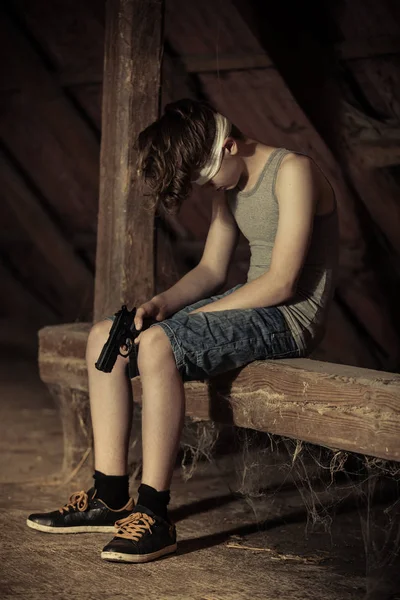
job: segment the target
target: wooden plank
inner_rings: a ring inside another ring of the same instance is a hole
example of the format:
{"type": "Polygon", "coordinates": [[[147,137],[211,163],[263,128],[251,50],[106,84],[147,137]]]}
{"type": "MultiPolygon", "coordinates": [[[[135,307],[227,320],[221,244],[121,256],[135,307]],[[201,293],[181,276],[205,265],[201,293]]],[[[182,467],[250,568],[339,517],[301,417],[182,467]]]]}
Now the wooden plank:
{"type": "MultiPolygon", "coordinates": [[[[186,414],[196,420],[211,420],[286,436],[337,449],[356,452],[392,460],[400,460],[400,375],[392,373],[306,359],[283,359],[268,361],[256,361],[240,369],[236,369],[205,381],[185,382],[186,404],[186,414]]],[[[71,324],[42,329],[39,333],[40,345],[40,372],[42,380],[48,384],[55,384],[82,392],[88,392],[85,353],[89,324],[71,324]]],[[[141,403],[141,391],[140,376],[132,381],[134,402],[141,403]]]]}
{"type": "Polygon", "coordinates": [[[65,303],[59,307],[60,312],[66,319],[75,319],[78,314],[88,318],[92,311],[94,278],[90,271],[76,254],[71,246],[64,238],[63,234],[48,215],[32,192],[1,150],[0,151],[0,179],[2,187],[3,197],[14,214],[21,226],[43,256],[43,260],[53,267],[58,274],[58,286],[63,288],[61,296],[65,303]]]}
{"type": "MultiPolygon", "coordinates": [[[[400,411],[399,407],[400,385],[400,375],[304,359],[291,360],[265,361],[253,363],[236,374],[214,378],[208,382],[190,382],[185,385],[187,401],[187,415],[200,419],[205,418],[286,436],[337,449],[346,450],[393,460],[400,460],[400,411]]],[[[139,384],[136,388],[134,380],[134,399],[139,402],[139,384]]]]}
{"type": "Polygon", "coordinates": [[[95,321],[107,314],[114,313],[124,303],[135,306],[147,300],[154,295],[154,211],[147,208],[144,194],[148,191],[139,179],[135,168],[136,154],[132,147],[139,132],[157,118],[159,113],[162,42],[162,30],[164,1],[128,0],[108,0],[106,16],[106,35],[103,91],[100,193],[98,227],[95,292],[95,321]]]}

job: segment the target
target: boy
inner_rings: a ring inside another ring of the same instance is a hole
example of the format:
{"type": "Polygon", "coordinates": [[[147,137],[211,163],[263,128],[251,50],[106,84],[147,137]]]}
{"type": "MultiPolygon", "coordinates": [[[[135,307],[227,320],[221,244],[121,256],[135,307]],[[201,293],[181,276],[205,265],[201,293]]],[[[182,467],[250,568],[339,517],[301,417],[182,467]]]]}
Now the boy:
{"type": "Polygon", "coordinates": [[[332,298],[337,267],[338,241],[337,211],[333,189],[310,157],[284,149],[268,146],[245,136],[224,116],[205,103],[186,99],[166,106],[164,115],[141,133],[138,139],[139,171],[153,190],[157,208],[161,212],[177,213],[194,183],[222,192],[214,195],[211,222],[203,255],[199,264],[168,290],[154,297],[137,309],[135,327],[141,329],[145,315],[158,321],[139,334],[138,364],[143,392],[142,420],[143,470],[137,505],[128,495],[127,458],[132,412],[129,380],[126,375],[127,359],[119,356],[111,374],[98,371],[94,366],[110,330],[112,317],[95,324],[90,332],[86,353],[95,456],[94,486],[87,492],[78,492],[58,511],[30,515],[26,523],[34,529],[54,533],[114,531],[115,537],[104,547],[101,557],[109,561],[146,562],[174,552],[177,548],[175,527],[168,517],[169,490],[185,414],[184,381],[207,378],[257,360],[305,356],[318,344],[324,334],[327,312],[332,298]],[[225,283],[229,265],[241,229],[251,246],[251,261],[246,283],[238,285],[222,294],[216,294],[225,283]]]}

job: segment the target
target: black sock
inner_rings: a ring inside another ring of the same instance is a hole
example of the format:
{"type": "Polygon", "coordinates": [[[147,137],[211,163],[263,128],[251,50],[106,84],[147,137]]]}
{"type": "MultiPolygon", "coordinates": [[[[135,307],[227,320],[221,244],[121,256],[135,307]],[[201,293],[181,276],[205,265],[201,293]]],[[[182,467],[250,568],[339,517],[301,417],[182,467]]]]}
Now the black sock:
{"type": "Polygon", "coordinates": [[[152,487],[142,483],[139,487],[138,490],[139,495],[137,503],[138,504],[150,509],[157,515],[168,521],[167,507],[170,500],[170,490],[162,491],[158,491],[152,487]]]}
{"type": "Polygon", "coordinates": [[[112,475],[105,475],[104,473],[95,470],[93,475],[95,487],[97,492],[96,496],[107,504],[110,508],[115,510],[123,507],[129,501],[129,475],[118,476],[112,475]]]}

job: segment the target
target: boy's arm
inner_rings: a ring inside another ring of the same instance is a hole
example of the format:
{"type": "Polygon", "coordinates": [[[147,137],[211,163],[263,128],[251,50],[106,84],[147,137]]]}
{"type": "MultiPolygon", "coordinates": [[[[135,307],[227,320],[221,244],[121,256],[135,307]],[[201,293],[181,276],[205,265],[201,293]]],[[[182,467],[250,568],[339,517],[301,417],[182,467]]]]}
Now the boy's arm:
{"type": "Polygon", "coordinates": [[[165,309],[165,313],[168,317],[182,308],[199,300],[215,294],[223,286],[224,282],[206,265],[200,262],[196,267],[188,272],[171,287],[165,291],[153,297],[152,301],[165,309]]]}
{"type": "Polygon", "coordinates": [[[153,298],[154,302],[161,303],[166,309],[167,314],[172,314],[180,309],[201,299],[206,298],[217,293],[225,283],[228,272],[230,262],[239,238],[239,230],[228,205],[224,194],[218,193],[213,197],[211,221],[202,257],[198,265],[186,274],[172,287],[153,298]]]}

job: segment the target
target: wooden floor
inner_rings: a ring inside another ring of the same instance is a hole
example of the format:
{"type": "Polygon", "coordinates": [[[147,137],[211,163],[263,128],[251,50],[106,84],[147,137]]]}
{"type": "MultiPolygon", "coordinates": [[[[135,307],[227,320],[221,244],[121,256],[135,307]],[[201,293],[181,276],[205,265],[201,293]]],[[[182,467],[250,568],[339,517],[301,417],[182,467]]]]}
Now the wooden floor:
{"type": "Polygon", "coordinates": [[[110,534],[49,535],[27,529],[25,519],[30,512],[55,509],[64,504],[73,491],[91,487],[89,472],[81,473],[80,478],[66,485],[54,485],[54,478],[61,463],[62,438],[59,419],[45,388],[39,380],[34,362],[9,358],[1,360],[1,406],[0,410],[1,494],[0,595],[2,599],[21,598],[25,600],[81,598],[92,599],[228,600],[250,599],[257,600],[358,600],[392,600],[399,597],[383,590],[388,587],[384,577],[367,579],[364,548],[357,510],[344,511],[335,517],[330,533],[306,533],[306,517],[301,497],[295,487],[284,488],[278,493],[250,505],[243,499],[232,496],[229,488],[235,481],[231,458],[222,458],[212,465],[202,463],[191,480],[185,484],[178,467],[174,476],[171,507],[178,533],[178,554],[141,566],[107,563],[100,559],[100,551],[110,538],[110,534]]]}

